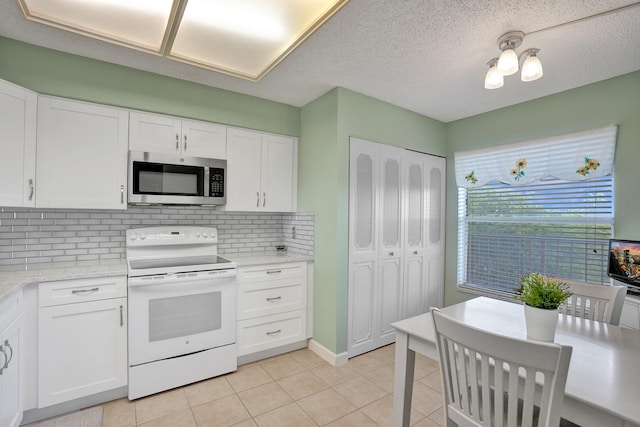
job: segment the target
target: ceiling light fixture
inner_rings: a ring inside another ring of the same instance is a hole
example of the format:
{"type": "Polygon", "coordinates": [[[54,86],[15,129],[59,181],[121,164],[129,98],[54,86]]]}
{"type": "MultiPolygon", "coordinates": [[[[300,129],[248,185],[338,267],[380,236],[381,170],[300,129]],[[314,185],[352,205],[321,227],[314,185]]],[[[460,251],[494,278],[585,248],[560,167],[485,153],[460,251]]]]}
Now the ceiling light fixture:
{"type": "Polygon", "coordinates": [[[490,67],[486,75],[485,80],[485,89],[496,89],[502,87],[504,83],[504,78],[502,73],[498,70],[497,66],[498,62],[498,58],[494,58],[486,64],[490,67]]]}
{"type": "Polygon", "coordinates": [[[518,56],[516,49],[522,44],[525,34],[520,31],[511,31],[504,34],[498,38],[498,47],[502,52],[499,58],[495,58],[486,63],[490,66],[485,78],[485,89],[496,89],[502,87],[504,83],[503,77],[518,73],[519,67],[520,59],[525,58],[522,68],[521,75],[522,82],[529,82],[539,79],[543,74],[542,65],[537,55],[540,49],[536,48],[530,48],[525,50],[518,56]]]}

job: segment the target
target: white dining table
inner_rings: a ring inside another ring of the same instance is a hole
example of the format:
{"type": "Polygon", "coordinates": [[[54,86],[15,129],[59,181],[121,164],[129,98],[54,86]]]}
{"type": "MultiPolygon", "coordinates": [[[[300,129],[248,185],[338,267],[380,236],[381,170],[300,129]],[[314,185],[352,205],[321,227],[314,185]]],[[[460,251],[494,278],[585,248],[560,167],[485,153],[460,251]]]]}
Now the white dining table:
{"type": "MultiPolygon", "coordinates": [[[[566,315],[560,313],[554,342],[573,347],[566,385],[562,417],[584,427],[595,427],[640,426],[640,331],[566,315]]],[[[396,330],[393,427],[408,426],[411,408],[415,354],[417,352],[435,360],[439,359],[436,348],[434,328],[430,312],[393,323],[396,330]]],[[[444,313],[472,326],[499,334],[522,339],[527,339],[523,309],[519,304],[483,297],[478,298],[439,309],[444,313]]]]}

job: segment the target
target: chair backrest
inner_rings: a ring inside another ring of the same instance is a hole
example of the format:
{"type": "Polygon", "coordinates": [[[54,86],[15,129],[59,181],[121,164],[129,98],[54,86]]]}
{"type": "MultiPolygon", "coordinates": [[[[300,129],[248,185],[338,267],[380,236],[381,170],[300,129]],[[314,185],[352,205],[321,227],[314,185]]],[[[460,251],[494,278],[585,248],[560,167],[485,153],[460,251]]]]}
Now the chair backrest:
{"type": "Polygon", "coordinates": [[[445,399],[445,413],[447,418],[461,427],[472,426],[558,426],[564,397],[564,391],[572,348],[553,343],[517,339],[495,334],[469,326],[433,308],[432,312],[436,335],[436,342],[440,359],[445,399]],[[533,405],[539,406],[539,411],[533,405]]]}
{"type": "Polygon", "coordinates": [[[598,321],[618,326],[620,319],[626,293],[626,286],[597,285],[574,281],[570,281],[562,279],[555,279],[566,282],[572,294],[560,308],[560,312],[566,314],[598,321]]]}

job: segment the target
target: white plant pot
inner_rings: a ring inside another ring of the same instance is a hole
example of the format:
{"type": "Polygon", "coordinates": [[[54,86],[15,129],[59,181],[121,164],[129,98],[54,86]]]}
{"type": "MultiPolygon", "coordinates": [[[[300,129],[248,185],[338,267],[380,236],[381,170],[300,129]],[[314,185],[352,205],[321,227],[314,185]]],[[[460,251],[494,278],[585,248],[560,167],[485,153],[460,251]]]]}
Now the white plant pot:
{"type": "Polygon", "coordinates": [[[525,304],[524,309],[525,318],[527,333],[527,338],[533,340],[549,342],[553,342],[558,318],[559,311],[556,309],[544,309],[532,307],[525,304]]]}

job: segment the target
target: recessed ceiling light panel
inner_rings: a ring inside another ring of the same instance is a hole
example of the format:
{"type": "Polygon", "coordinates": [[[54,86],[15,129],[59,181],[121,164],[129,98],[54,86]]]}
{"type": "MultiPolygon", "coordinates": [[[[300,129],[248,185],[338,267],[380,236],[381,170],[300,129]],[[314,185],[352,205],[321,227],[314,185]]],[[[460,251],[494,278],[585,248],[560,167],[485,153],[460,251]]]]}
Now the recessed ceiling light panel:
{"type": "Polygon", "coordinates": [[[66,30],[144,50],[159,52],[172,9],[173,0],[19,0],[22,10],[27,18],[39,22],[66,30]]]}
{"type": "Polygon", "coordinates": [[[25,15],[29,19],[59,28],[130,47],[151,52],[184,62],[251,80],[258,81],[344,5],[349,0],[104,0],[18,0],[25,15]]]}

